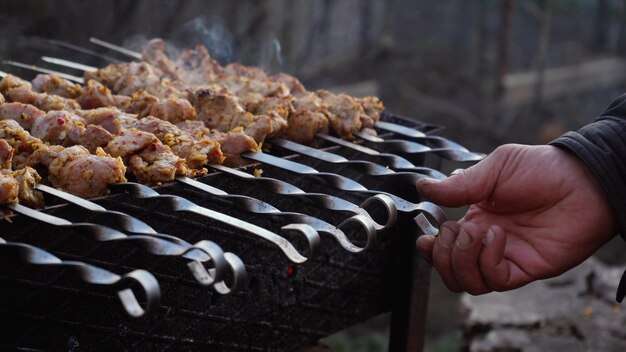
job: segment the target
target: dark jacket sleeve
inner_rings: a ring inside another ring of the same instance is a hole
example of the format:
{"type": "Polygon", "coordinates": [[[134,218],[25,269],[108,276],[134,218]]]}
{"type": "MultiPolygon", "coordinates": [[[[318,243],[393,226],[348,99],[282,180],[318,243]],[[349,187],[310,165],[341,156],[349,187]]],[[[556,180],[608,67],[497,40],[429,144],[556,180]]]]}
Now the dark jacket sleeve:
{"type": "MultiPolygon", "coordinates": [[[[622,237],[626,240],[626,93],[612,103],[608,108],[595,122],[588,125],[575,132],[568,132],[549,144],[564,148],[575,154],[586,164],[602,186],[607,195],[618,226],[618,230],[622,237]]],[[[618,302],[622,300],[626,291],[626,281],[623,275],[618,292],[618,302]]]]}

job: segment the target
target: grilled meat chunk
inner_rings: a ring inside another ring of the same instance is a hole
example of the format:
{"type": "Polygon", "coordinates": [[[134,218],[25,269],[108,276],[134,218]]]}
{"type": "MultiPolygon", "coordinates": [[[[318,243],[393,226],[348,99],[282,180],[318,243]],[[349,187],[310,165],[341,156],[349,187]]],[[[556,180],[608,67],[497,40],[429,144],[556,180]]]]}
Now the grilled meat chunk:
{"type": "Polygon", "coordinates": [[[31,129],[33,124],[36,119],[40,117],[45,115],[46,113],[31,105],[17,102],[13,103],[8,103],[0,104],[0,120],[12,120],[17,121],[22,128],[27,129],[31,129]]]}
{"type": "Polygon", "coordinates": [[[81,93],[81,87],[77,84],[71,82],[56,75],[44,74],[38,74],[32,82],[32,89],[37,92],[42,93],[46,93],[72,99],[78,98],[81,93]]]}
{"type": "Polygon", "coordinates": [[[307,144],[312,142],[317,133],[328,133],[328,127],[329,123],[327,118],[323,114],[307,110],[300,110],[290,114],[288,120],[288,127],[280,135],[295,142],[307,144]]]}
{"type": "Polygon", "coordinates": [[[19,189],[19,182],[12,176],[13,172],[8,169],[0,169],[0,205],[13,204],[18,203],[19,189]]]}
{"type": "Polygon", "coordinates": [[[122,109],[127,108],[131,101],[130,97],[115,95],[112,94],[111,90],[95,80],[89,80],[86,85],[81,88],[77,100],[82,109],[93,109],[101,107],[109,107],[113,106],[122,109]]]}
{"type": "Polygon", "coordinates": [[[175,125],[167,121],[162,120],[150,116],[145,118],[137,120],[133,127],[141,131],[149,132],[153,134],[171,148],[174,154],[185,159],[190,168],[196,169],[208,163],[220,163],[224,160],[219,144],[207,138],[195,138],[193,135],[183,131],[175,125]]]}
{"type": "Polygon", "coordinates": [[[16,76],[8,74],[0,81],[0,93],[6,95],[8,91],[14,88],[24,87],[30,90],[32,87],[31,83],[16,76]]]}
{"type": "Polygon", "coordinates": [[[12,167],[12,162],[15,149],[5,140],[4,139],[0,139],[0,169],[11,169],[12,167]]]}
{"type": "Polygon", "coordinates": [[[22,87],[11,88],[6,92],[5,96],[9,101],[30,104],[44,111],[57,110],[65,110],[72,111],[80,109],[80,105],[74,100],[55,95],[50,95],[47,93],[40,93],[33,91],[29,87],[21,86],[22,87]]]}
{"type": "Polygon", "coordinates": [[[344,94],[334,94],[326,90],[318,90],[316,93],[324,102],[328,110],[328,116],[330,124],[335,132],[343,138],[352,138],[352,133],[360,130],[363,126],[363,120],[368,118],[363,111],[363,107],[353,98],[344,94]]]}
{"type": "Polygon", "coordinates": [[[126,168],[122,162],[121,158],[108,155],[100,149],[98,155],[90,154],[88,150],[81,146],[72,146],[59,152],[57,157],[49,164],[48,171],[49,172],[48,179],[55,187],[81,197],[88,198],[109,194],[108,185],[115,183],[126,182],[125,174],[126,168]]]}
{"type": "Polygon", "coordinates": [[[182,77],[180,73],[181,69],[169,58],[165,52],[166,44],[161,38],[157,38],[149,41],[144,49],[142,53],[142,59],[160,70],[164,76],[172,80],[182,80],[182,77]]]}
{"type": "Polygon", "coordinates": [[[196,111],[189,101],[185,99],[175,98],[167,98],[159,101],[152,105],[149,115],[153,116],[158,118],[175,124],[176,123],[188,120],[197,120],[196,111]]]}
{"type": "Polygon", "coordinates": [[[122,158],[128,166],[129,171],[134,175],[138,182],[145,184],[158,184],[173,181],[176,175],[189,176],[193,174],[185,164],[185,160],[173,154],[170,148],[162,144],[158,138],[153,134],[136,130],[130,129],[121,132],[108,144],[105,150],[113,156],[122,158]]]}
{"type": "Polygon", "coordinates": [[[103,107],[95,109],[77,111],[77,114],[83,118],[88,125],[98,125],[115,136],[124,130],[130,128],[137,120],[136,115],[125,113],[115,108],[109,107],[103,107]]]}
{"type": "Polygon", "coordinates": [[[40,140],[32,136],[20,126],[18,122],[13,120],[0,120],[0,138],[5,140],[14,150],[12,162],[13,169],[19,169],[25,166],[28,157],[37,150],[45,146],[45,144],[40,140]]]}
{"type": "Polygon", "coordinates": [[[26,167],[15,171],[11,174],[17,182],[19,187],[18,196],[19,202],[30,207],[36,208],[44,206],[44,199],[43,194],[35,189],[36,184],[41,181],[41,177],[36,170],[30,167],[26,167]]]}

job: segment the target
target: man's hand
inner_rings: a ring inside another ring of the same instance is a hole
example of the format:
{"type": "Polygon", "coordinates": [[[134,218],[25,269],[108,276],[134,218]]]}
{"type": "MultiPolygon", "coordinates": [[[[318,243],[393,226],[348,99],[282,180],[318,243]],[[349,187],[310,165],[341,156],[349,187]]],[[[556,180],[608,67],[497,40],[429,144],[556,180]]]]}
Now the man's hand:
{"type": "Polygon", "coordinates": [[[437,237],[420,236],[416,244],[424,257],[433,264],[450,290],[457,292],[465,291],[472,294],[480,294],[517,288],[535,280],[556,276],[579,264],[615,235],[616,223],[604,191],[585,165],[574,155],[552,146],[505,145],[497,149],[484,160],[458,174],[442,181],[422,179],[417,184],[418,190],[424,198],[446,207],[472,206],[459,222],[447,222],[443,224],[437,237]]]}

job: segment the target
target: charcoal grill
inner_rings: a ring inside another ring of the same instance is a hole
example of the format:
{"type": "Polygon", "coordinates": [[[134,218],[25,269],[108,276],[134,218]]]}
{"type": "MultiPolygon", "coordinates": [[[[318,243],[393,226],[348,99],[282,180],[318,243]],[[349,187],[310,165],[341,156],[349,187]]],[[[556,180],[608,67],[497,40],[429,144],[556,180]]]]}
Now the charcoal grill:
{"type": "MultiPolygon", "coordinates": [[[[114,187],[111,195],[92,200],[104,209],[134,218],[155,230],[151,237],[187,247],[186,255],[161,255],[128,241],[107,241],[83,235],[84,229],[51,225],[20,214],[8,215],[0,229],[0,238],[11,244],[19,243],[23,251],[8,251],[0,257],[0,316],[7,324],[0,332],[0,348],[32,350],[149,350],[291,351],[387,311],[392,313],[390,351],[421,350],[428,289],[428,267],[417,255],[414,244],[417,234],[433,234],[444,216],[436,206],[421,202],[413,183],[419,177],[444,177],[438,170],[441,158],[475,161],[483,157],[434,134],[440,127],[384,113],[378,130],[381,140],[361,134],[358,144],[337,141],[330,136],[319,136],[315,150],[278,140],[268,153],[280,159],[266,161],[262,155],[245,155],[250,159],[261,160],[235,171],[216,166],[216,171],[196,180],[184,180],[152,189],[161,195],[173,195],[201,207],[247,222],[283,237],[304,259],[287,256],[284,247],[230,224],[196,213],[174,212],[171,203],[139,195],[126,185],[114,187]],[[86,275],[76,275],[75,262],[119,275],[140,271],[159,281],[160,305],[153,307],[154,286],[150,278],[129,283],[121,289],[115,282],[98,286],[86,275]],[[360,231],[344,221],[356,215],[342,203],[364,206],[377,237],[357,235],[360,231]],[[211,257],[206,285],[202,285],[201,275],[189,275],[189,260],[198,260],[198,251],[211,257]],[[301,228],[298,236],[285,232],[297,219],[315,219],[319,238],[301,228]],[[150,314],[137,320],[129,312],[129,289],[150,314]],[[34,251],[46,250],[57,265],[35,264],[34,256],[23,255],[25,246],[34,251]],[[376,194],[387,194],[399,212],[396,222],[392,210],[368,198],[376,194]],[[280,165],[280,160],[302,163],[305,170],[294,178],[294,170],[280,165]],[[198,181],[230,194],[213,194],[189,184],[198,181]],[[326,224],[343,229],[344,239],[331,231],[319,231],[326,224]],[[233,271],[220,277],[209,277],[228,264],[233,271]],[[276,215],[272,207],[297,215],[287,219],[276,215]],[[249,177],[253,170],[262,169],[262,177],[249,177]],[[257,201],[267,202],[266,211],[259,210],[257,201]]],[[[101,212],[85,210],[49,194],[42,213],[73,221],[117,227],[119,223],[102,221],[101,212]]]]}

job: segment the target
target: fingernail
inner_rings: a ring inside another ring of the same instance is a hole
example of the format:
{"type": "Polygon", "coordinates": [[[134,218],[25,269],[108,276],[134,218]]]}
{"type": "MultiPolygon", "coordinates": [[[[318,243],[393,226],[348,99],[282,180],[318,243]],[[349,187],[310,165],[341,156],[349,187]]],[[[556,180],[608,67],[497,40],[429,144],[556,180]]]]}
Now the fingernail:
{"type": "Polygon", "coordinates": [[[461,228],[460,231],[459,235],[456,241],[456,245],[460,248],[464,248],[468,246],[471,242],[472,241],[471,237],[467,234],[463,228],[461,228]]]}
{"type": "Polygon", "coordinates": [[[487,245],[494,241],[495,235],[494,231],[490,228],[489,229],[486,235],[486,236],[483,240],[483,244],[487,245]]]}
{"type": "Polygon", "coordinates": [[[440,242],[440,243],[444,248],[448,248],[451,246],[455,239],[455,237],[452,231],[447,227],[442,225],[440,233],[437,237],[440,242]]]}

